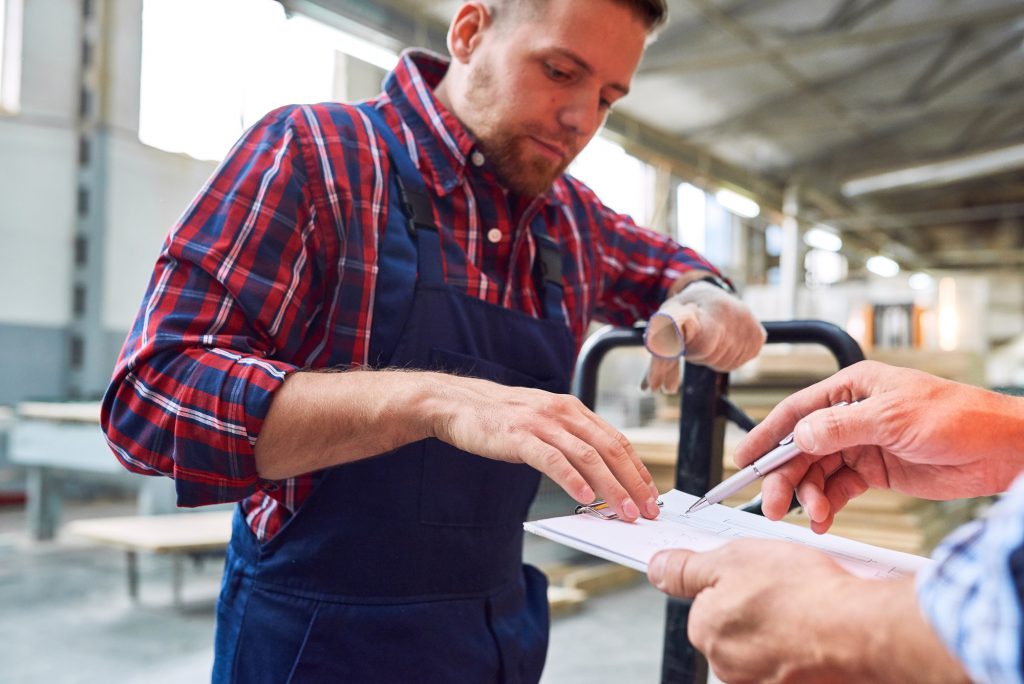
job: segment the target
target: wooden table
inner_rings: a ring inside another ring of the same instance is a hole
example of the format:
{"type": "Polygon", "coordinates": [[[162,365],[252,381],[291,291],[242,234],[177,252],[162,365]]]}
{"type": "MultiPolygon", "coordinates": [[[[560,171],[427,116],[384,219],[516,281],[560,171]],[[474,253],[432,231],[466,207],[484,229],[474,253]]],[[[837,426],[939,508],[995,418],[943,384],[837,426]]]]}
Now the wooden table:
{"type": "Polygon", "coordinates": [[[138,552],[144,552],[171,556],[173,561],[172,580],[173,605],[180,606],[183,580],[182,560],[185,556],[197,561],[205,556],[224,553],[230,539],[233,510],[221,510],[211,512],[115,517],[77,520],[69,523],[66,528],[68,534],[124,550],[127,556],[128,590],[132,599],[137,602],[139,593],[138,552]]]}
{"type": "Polygon", "coordinates": [[[107,444],[100,428],[100,402],[24,402],[17,405],[9,442],[9,462],[24,469],[26,476],[28,533],[34,540],[54,539],[61,520],[64,483],[75,482],[92,482],[121,487],[136,491],[139,514],[167,513],[175,509],[174,482],[166,477],[149,477],[129,472],[120,464],[107,444]]]}

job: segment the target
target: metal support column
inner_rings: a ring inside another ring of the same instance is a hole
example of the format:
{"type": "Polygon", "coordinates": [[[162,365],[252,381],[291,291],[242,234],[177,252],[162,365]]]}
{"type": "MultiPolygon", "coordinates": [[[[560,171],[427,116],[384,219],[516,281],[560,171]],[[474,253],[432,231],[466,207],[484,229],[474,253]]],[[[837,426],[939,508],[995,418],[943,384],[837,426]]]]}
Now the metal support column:
{"type": "Polygon", "coordinates": [[[785,188],[783,205],[782,242],[779,264],[780,275],[779,296],[780,307],[777,313],[779,319],[792,320],[797,314],[797,287],[802,271],[800,242],[799,211],[799,188],[793,184],[785,188]]]}
{"type": "Polygon", "coordinates": [[[77,199],[72,270],[71,317],[69,325],[68,376],[66,391],[69,397],[94,397],[101,393],[109,380],[112,359],[107,358],[102,323],[102,311],[106,216],[107,143],[104,132],[105,91],[107,74],[105,68],[106,0],[85,0],[81,5],[79,104],[78,120],[77,199]]]}

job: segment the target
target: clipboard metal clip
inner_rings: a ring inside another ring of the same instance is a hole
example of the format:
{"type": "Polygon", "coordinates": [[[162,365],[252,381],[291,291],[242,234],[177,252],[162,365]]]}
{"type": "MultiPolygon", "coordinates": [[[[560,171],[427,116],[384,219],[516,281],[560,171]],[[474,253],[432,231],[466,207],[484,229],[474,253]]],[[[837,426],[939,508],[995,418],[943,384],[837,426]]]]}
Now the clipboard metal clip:
{"type": "MultiPolygon", "coordinates": [[[[611,520],[618,519],[618,515],[613,511],[608,503],[602,499],[598,499],[590,504],[576,506],[574,510],[574,514],[588,514],[603,520],[611,520]]],[[[663,500],[658,499],[657,504],[659,508],[664,506],[663,500]]]]}

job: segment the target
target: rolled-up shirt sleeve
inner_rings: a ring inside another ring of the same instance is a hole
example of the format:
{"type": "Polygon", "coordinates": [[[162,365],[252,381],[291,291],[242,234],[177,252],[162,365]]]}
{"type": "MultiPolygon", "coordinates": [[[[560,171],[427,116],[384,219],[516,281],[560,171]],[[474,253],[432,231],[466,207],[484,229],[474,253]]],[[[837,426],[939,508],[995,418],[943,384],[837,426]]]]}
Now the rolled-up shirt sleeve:
{"type": "Polygon", "coordinates": [[[103,402],[102,426],[116,457],[132,472],[174,477],[181,507],[236,501],[274,483],[261,482],[255,469],[254,446],[276,389],[296,366],[274,358],[301,358],[301,323],[312,318],[319,276],[314,244],[316,211],[309,190],[298,129],[303,120],[294,107],[270,112],[236,144],[166,239],[138,314],[125,343],[103,402]]]}
{"type": "Polygon", "coordinates": [[[944,540],[932,555],[937,562],[920,573],[917,579],[918,599],[926,618],[951,652],[958,658],[974,681],[1003,683],[1024,682],[1024,634],[1021,617],[1024,604],[1024,478],[1018,477],[1013,486],[983,517],[957,529],[944,540]]]}

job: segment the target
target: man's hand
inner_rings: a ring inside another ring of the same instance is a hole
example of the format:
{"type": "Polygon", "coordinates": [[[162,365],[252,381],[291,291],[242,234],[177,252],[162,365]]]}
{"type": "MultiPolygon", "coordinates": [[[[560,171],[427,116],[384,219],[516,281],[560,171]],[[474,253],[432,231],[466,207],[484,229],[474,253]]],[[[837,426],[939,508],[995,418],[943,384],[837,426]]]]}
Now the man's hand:
{"type": "Polygon", "coordinates": [[[688,284],[681,292],[666,300],[648,327],[647,347],[652,353],[646,384],[652,391],[677,392],[680,378],[678,353],[684,350],[687,361],[708,366],[718,371],[733,370],[756,356],[759,352],[766,338],[765,330],[747,306],[735,296],[708,282],[699,281],[688,284]]]}
{"type": "Polygon", "coordinates": [[[423,407],[434,417],[432,436],[466,451],[495,460],[527,464],[546,474],[578,502],[586,504],[598,497],[605,499],[621,518],[631,522],[641,516],[653,519],[660,513],[656,501],[658,493],[650,473],[622,434],[572,396],[555,394],[535,389],[505,386],[478,379],[452,376],[439,376],[436,396],[423,407]]]}
{"type": "Polygon", "coordinates": [[[688,638],[707,658],[717,677],[731,684],[829,682],[968,682],[960,664],[951,656],[919,612],[912,580],[864,580],[849,574],[827,556],[801,545],[763,540],[741,540],[707,553],[678,550],[658,553],[648,566],[650,582],[672,596],[693,598],[688,621],[688,638]]]}
{"type": "Polygon", "coordinates": [[[1018,447],[1024,437],[1024,401],[932,376],[923,372],[863,361],[785,399],[737,446],[733,459],[742,468],[775,446],[779,440],[795,428],[795,441],[804,453],[766,476],[762,486],[762,509],[767,518],[780,519],[788,509],[794,491],[812,521],[812,529],[820,534],[830,527],[836,512],[870,487],[888,488],[919,497],[941,500],[994,494],[1005,490],[1024,465],[1024,456],[1018,447]],[[856,400],[860,403],[834,408],[834,404],[856,400]]]}

